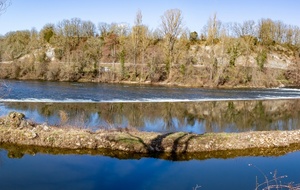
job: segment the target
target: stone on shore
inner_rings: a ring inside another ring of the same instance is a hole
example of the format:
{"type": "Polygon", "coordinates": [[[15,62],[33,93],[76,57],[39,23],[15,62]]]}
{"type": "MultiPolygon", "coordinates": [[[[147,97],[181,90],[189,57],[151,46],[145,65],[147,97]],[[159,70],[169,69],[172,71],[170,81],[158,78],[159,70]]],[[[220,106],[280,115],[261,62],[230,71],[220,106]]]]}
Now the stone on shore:
{"type": "Polygon", "coordinates": [[[197,134],[182,132],[169,133],[165,134],[152,132],[143,132],[132,129],[99,130],[95,132],[76,128],[66,127],[55,127],[44,124],[36,124],[25,119],[25,115],[17,112],[11,112],[7,116],[0,119],[0,143],[7,143],[23,145],[71,149],[91,149],[95,150],[100,149],[117,150],[138,153],[153,153],[157,152],[174,153],[191,153],[216,151],[237,150],[243,150],[257,148],[268,148],[287,147],[294,144],[300,143],[300,130],[284,131],[257,131],[237,133],[217,133],[197,134]]]}

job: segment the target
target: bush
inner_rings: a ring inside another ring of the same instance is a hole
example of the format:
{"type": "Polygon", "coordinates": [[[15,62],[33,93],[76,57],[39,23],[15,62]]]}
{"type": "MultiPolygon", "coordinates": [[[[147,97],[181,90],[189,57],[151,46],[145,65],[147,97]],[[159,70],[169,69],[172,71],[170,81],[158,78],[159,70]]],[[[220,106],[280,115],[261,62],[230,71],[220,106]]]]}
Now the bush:
{"type": "Polygon", "coordinates": [[[267,58],[267,51],[265,50],[261,50],[263,51],[260,51],[257,55],[256,59],[257,63],[258,66],[260,71],[262,71],[264,67],[265,62],[266,64],[267,58]]]}

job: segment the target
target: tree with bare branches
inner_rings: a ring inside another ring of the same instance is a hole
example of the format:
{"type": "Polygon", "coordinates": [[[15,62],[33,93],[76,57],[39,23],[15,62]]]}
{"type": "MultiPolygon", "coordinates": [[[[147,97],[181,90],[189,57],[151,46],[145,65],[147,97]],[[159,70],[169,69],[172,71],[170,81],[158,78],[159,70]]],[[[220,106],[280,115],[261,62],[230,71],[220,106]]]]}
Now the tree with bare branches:
{"type": "Polygon", "coordinates": [[[164,38],[166,45],[166,59],[167,57],[166,64],[166,68],[169,73],[170,68],[174,63],[174,48],[179,36],[182,34],[183,30],[183,18],[181,10],[177,9],[169,9],[171,10],[167,10],[161,18],[162,24],[161,22],[160,30],[163,35],[165,39],[164,38]]]}
{"type": "MultiPolygon", "coordinates": [[[[0,0],[0,15],[4,12],[11,3],[9,0],[0,0]]],[[[3,95],[4,97],[5,91],[7,88],[7,86],[4,82],[0,81],[0,99],[3,95]]]]}
{"type": "Polygon", "coordinates": [[[4,11],[5,13],[5,11],[7,8],[11,3],[11,1],[9,0],[0,0],[0,16],[4,11]]]}
{"type": "Polygon", "coordinates": [[[217,14],[215,13],[212,18],[211,16],[208,21],[206,26],[204,26],[204,29],[203,29],[206,35],[206,40],[208,45],[210,45],[209,55],[210,61],[209,60],[210,66],[210,81],[212,82],[217,71],[218,66],[218,62],[217,57],[215,50],[216,49],[215,46],[219,40],[220,36],[221,21],[217,18],[217,14]]]}
{"type": "Polygon", "coordinates": [[[133,60],[134,68],[135,76],[137,72],[136,67],[137,60],[140,54],[142,47],[141,49],[142,39],[143,32],[142,19],[142,14],[140,10],[139,10],[136,15],[135,22],[134,22],[135,24],[132,29],[132,33],[133,49],[133,60]]]}

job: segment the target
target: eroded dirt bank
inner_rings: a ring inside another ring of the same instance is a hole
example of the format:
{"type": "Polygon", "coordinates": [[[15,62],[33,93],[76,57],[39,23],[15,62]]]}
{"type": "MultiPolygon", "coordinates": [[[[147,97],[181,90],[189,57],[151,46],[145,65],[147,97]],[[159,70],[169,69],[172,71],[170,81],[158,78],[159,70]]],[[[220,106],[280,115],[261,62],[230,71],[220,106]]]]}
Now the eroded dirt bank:
{"type": "Polygon", "coordinates": [[[57,148],[75,150],[82,149],[98,150],[103,149],[123,151],[134,153],[195,153],[219,151],[248,150],[257,148],[261,149],[285,147],[289,148],[300,142],[300,130],[286,131],[268,131],[254,132],[232,133],[209,133],[200,135],[191,133],[180,132],[164,134],[151,132],[143,132],[127,129],[105,130],[101,130],[93,132],[87,130],[71,128],[62,128],[51,126],[35,124],[25,119],[25,117],[22,113],[12,112],[6,116],[0,119],[0,143],[4,143],[33,146],[57,148]]]}

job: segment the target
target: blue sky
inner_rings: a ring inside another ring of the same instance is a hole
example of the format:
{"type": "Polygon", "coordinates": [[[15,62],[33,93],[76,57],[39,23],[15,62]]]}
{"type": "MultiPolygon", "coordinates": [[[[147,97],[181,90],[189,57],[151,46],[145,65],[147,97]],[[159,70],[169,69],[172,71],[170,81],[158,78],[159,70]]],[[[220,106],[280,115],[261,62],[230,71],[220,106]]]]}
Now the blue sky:
{"type": "Polygon", "coordinates": [[[246,20],[252,20],[257,21],[262,18],[270,18],[274,20],[280,20],[287,24],[300,26],[300,0],[111,0],[113,1],[105,0],[11,0],[12,4],[5,13],[0,16],[0,36],[10,31],[29,29],[35,28],[39,31],[46,23],[51,23],[56,24],[64,19],[70,19],[76,17],[85,20],[89,20],[97,25],[100,21],[109,23],[116,22],[125,22],[132,25],[135,18],[136,12],[140,9],[143,15],[143,23],[153,29],[157,28],[160,24],[160,17],[168,9],[178,8],[182,11],[185,25],[191,31],[201,32],[202,28],[206,23],[209,17],[215,13],[222,22],[242,22],[246,20]]]}

